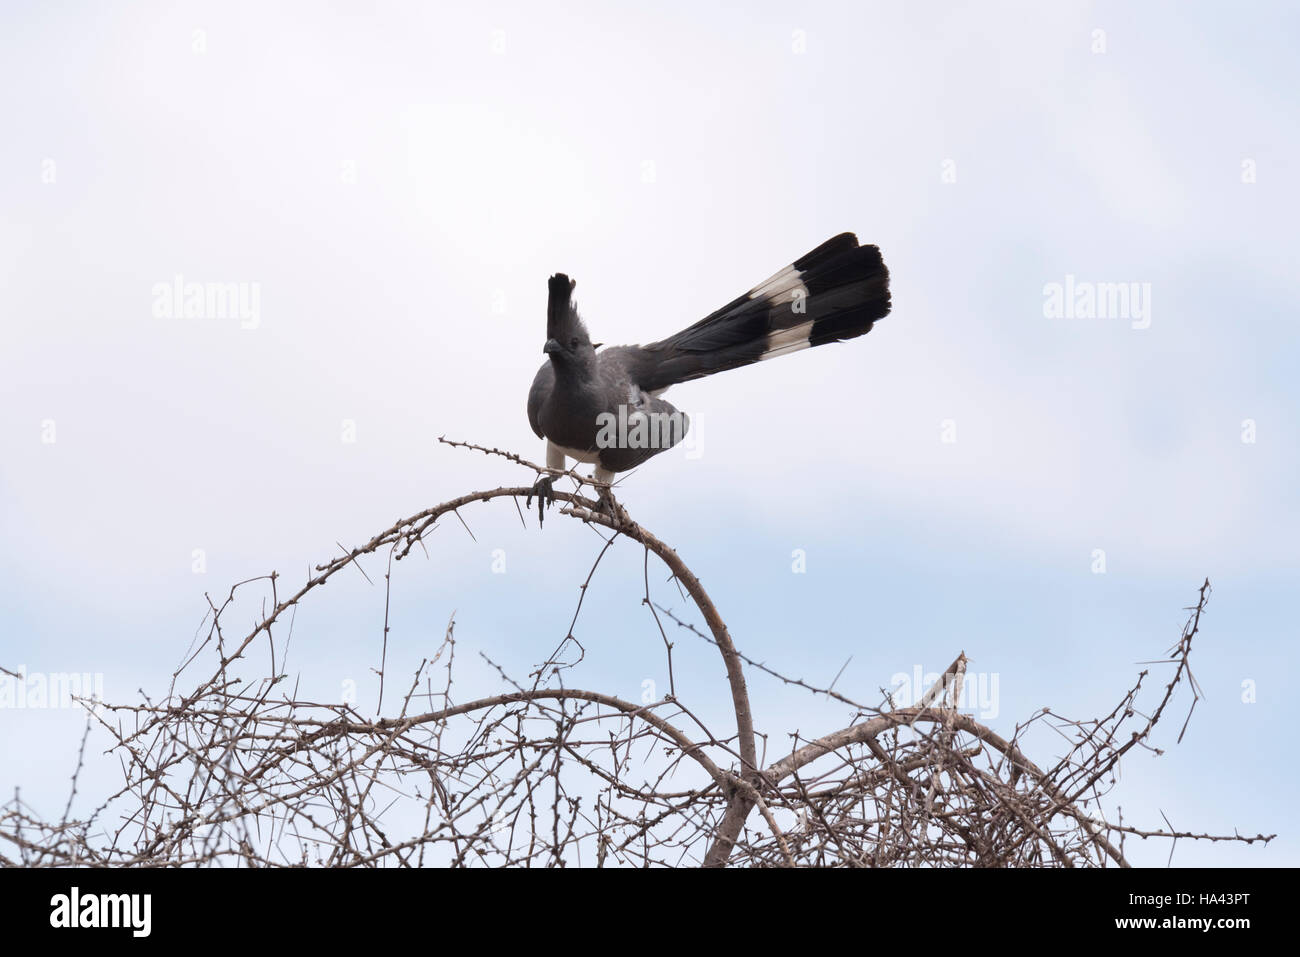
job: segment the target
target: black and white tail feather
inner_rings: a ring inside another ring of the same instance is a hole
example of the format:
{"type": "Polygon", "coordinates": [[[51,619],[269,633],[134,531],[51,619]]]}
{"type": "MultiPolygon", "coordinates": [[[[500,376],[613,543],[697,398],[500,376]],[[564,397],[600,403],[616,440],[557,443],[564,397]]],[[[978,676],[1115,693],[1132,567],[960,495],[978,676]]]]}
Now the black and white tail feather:
{"type": "Polygon", "coordinates": [[[650,391],[808,348],[864,335],[890,311],[889,274],[876,245],[860,246],[855,234],[845,232],[829,240],[730,303],[686,329],[663,340],[641,347],[648,361],[641,370],[643,387],[650,391]]]}
{"type": "MultiPolygon", "coordinates": [[[[566,457],[596,465],[596,481],[608,483],[614,474],[634,467],[681,440],[686,430],[675,431],[667,442],[644,448],[598,441],[604,419],[641,413],[685,417],[659,395],[670,386],[800,350],[864,335],[890,311],[889,275],[877,246],[861,246],[853,233],[836,235],[735,300],[680,332],[648,345],[610,347],[597,352],[571,298],[575,283],[562,273],[549,280],[546,352],[549,358],[536,375],[529,397],[528,417],[535,434],[548,440],[547,467],[564,470],[566,457]]],[[[544,478],[537,489],[544,504],[550,483],[544,478]]]]}

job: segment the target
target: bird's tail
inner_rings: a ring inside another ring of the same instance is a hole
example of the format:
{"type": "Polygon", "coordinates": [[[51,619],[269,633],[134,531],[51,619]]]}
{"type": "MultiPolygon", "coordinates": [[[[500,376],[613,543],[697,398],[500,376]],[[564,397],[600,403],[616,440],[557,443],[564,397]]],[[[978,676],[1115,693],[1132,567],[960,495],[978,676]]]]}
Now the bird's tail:
{"type": "Polygon", "coordinates": [[[842,233],[817,247],[758,286],[688,328],[661,341],[642,347],[658,354],[653,381],[640,383],[649,392],[675,384],[803,349],[863,335],[890,311],[889,274],[876,245],[860,246],[854,233],[842,233]]]}

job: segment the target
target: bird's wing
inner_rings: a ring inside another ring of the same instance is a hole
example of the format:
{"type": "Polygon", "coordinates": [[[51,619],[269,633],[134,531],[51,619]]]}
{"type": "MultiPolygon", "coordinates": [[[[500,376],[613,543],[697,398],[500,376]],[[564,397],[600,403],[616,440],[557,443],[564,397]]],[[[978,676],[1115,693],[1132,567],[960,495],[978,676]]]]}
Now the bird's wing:
{"type": "Polygon", "coordinates": [[[650,394],[628,382],[620,401],[612,401],[610,411],[613,429],[607,428],[600,442],[599,464],[608,471],[619,472],[633,468],[682,441],[689,428],[689,418],[666,400],[650,394]],[[612,444],[608,443],[611,433],[614,440],[612,444]]]}
{"type": "Polygon", "coordinates": [[[547,361],[541,367],[536,375],[528,396],[527,412],[530,425],[535,434],[540,438],[545,438],[540,422],[540,413],[543,405],[553,389],[555,382],[555,374],[551,362],[547,361]]]}

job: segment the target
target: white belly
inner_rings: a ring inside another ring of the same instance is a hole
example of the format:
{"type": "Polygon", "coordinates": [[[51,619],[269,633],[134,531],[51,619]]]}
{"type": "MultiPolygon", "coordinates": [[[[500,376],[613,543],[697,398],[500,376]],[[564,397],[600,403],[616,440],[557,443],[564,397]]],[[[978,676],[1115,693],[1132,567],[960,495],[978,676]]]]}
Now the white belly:
{"type": "Polygon", "coordinates": [[[579,450],[562,446],[548,440],[548,466],[554,468],[564,468],[564,464],[554,465],[549,464],[552,456],[559,454],[587,464],[596,464],[598,460],[598,451],[579,450]]]}

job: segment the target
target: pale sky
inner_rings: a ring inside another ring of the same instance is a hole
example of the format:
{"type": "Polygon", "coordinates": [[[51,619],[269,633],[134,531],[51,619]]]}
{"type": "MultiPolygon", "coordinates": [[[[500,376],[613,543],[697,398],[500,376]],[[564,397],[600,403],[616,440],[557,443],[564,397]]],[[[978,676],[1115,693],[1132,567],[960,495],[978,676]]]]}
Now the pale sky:
{"type": "MultiPolygon", "coordinates": [[[[1218,833],[1280,833],[1269,848],[1180,842],[1174,864],[1297,865],[1289,680],[1298,663],[1293,606],[1300,569],[1297,288],[1296,10],[1283,4],[880,4],[855,2],[644,6],[491,4],[451,11],[426,4],[6,4],[0,38],[0,666],[46,672],[102,672],[110,700],[162,695],[212,596],[274,568],[289,580],[405,516],[473,489],[531,481],[523,469],[438,445],[439,434],[544,457],[524,415],[527,390],[544,355],[546,277],[567,271],[594,339],[612,344],[659,339],[697,320],[840,230],[879,246],[891,270],[894,310],[869,336],[677,387],[668,396],[695,424],[690,449],[664,453],[624,480],[619,499],[702,577],[744,653],[814,682],[828,682],[852,655],[837,687],[867,699],[899,672],[940,670],[965,649],[973,673],[998,676],[1000,733],[1044,706],[1082,719],[1109,713],[1142,665],[1172,644],[1205,576],[1216,588],[1192,661],[1204,693],[1182,745],[1173,744],[1187,703],[1156,734],[1165,756],[1130,755],[1116,797],[1126,820],[1218,833]],[[156,288],[181,282],[236,283],[258,307],[247,320],[158,315],[156,288]],[[1047,287],[1136,283],[1143,317],[1056,318],[1045,309],[1047,287]]],[[[468,514],[477,541],[448,525],[398,574],[389,666],[414,668],[454,610],[469,662],[480,648],[522,674],[562,637],[599,542],[573,521],[523,527],[504,501],[468,514]]],[[[584,617],[590,661],[567,681],[638,699],[644,682],[666,683],[661,640],[641,606],[641,554],[630,545],[607,557],[584,617]]],[[[290,671],[326,696],[377,662],[384,595],[355,574],[301,609],[290,671]]],[[[61,814],[82,722],[72,711],[0,709],[0,788],[61,814]]],[[[773,748],[847,724],[845,711],[751,675],[756,715],[773,748]]],[[[725,721],[725,686],[711,663],[686,692],[725,721]]],[[[1136,863],[1164,864],[1164,846],[1130,847],[1136,863]]],[[[1031,757],[1050,764],[1058,742],[1046,736],[1031,757]]],[[[117,765],[106,762],[88,780],[109,787],[117,765]]],[[[466,690],[492,681],[467,663],[466,690]]]]}

